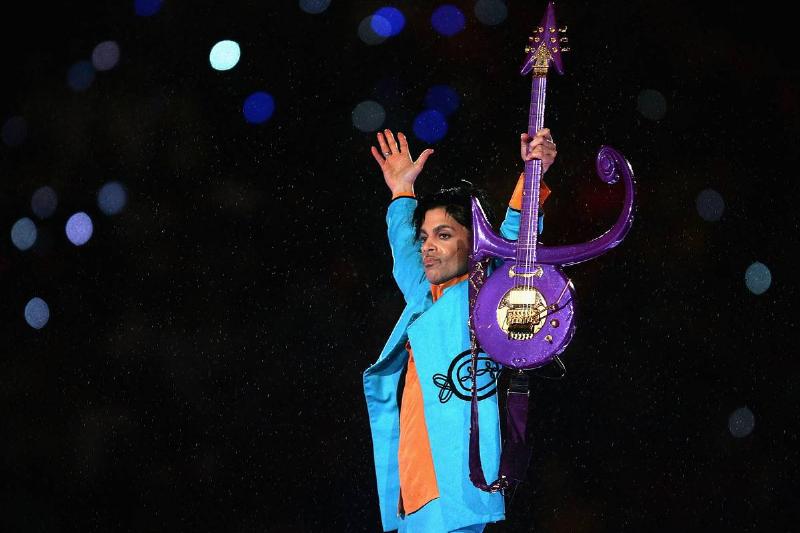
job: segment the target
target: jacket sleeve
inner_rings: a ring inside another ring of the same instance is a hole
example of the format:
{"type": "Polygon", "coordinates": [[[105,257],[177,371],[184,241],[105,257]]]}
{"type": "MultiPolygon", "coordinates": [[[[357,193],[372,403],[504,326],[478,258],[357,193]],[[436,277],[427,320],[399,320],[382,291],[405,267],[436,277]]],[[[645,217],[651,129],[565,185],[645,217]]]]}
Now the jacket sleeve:
{"type": "MultiPolygon", "coordinates": [[[[503,221],[500,228],[500,233],[504,238],[515,241],[518,239],[521,216],[521,212],[509,207],[508,207],[503,221]]],[[[538,219],[538,233],[541,234],[544,227],[543,222],[544,218],[544,214],[540,212],[538,219]]]]}
{"type": "Polygon", "coordinates": [[[394,199],[389,205],[386,218],[388,230],[388,237],[393,259],[393,276],[407,302],[413,290],[423,281],[424,271],[419,252],[419,248],[414,238],[414,230],[412,220],[412,216],[418,200],[409,196],[402,196],[394,199]]]}

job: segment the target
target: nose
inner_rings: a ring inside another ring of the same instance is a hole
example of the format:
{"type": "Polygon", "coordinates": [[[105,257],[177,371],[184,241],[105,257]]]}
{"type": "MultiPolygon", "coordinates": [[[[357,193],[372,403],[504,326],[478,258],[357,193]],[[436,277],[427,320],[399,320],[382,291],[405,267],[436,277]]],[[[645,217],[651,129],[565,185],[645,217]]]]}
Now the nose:
{"type": "Polygon", "coordinates": [[[421,251],[423,255],[427,252],[432,252],[435,248],[434,244],[432,239],[429,238],[421,244],[421,251]]]}

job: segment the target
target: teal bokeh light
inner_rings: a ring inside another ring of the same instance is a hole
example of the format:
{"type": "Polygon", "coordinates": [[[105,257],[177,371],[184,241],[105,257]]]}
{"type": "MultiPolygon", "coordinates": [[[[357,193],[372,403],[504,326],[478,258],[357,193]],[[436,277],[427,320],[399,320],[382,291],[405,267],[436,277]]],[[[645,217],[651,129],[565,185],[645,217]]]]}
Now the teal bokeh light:
{"type": "Polygon", "coordinates": [[[241,53],[239,44],[231,40],[223,40],[215,44],[212,48],[209,55],[209,60],[211,65],[215,70],[222,71],[230,70],[238,64],[241,53]]]}

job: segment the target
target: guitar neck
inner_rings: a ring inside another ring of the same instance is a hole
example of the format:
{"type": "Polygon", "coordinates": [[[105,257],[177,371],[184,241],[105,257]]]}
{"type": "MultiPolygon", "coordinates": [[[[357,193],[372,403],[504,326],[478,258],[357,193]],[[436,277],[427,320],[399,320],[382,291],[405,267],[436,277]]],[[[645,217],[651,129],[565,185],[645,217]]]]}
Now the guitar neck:
{"type": "MultiPolygon", "coordinates": [[[[533,268],[536,254],[536,245],[538,238],[538,219],[539,197],[542,169],[541,160],[535,159],[525,162],[525,167],[521,219],[519,236],[517,246],[517,267],[523,269],[533,268]]],[[[532,138],[543,127],[545,106],[546,88],[546,75],[534,75],[532,79],[531,100],[529,112],[528,133],[532,138]]]]}

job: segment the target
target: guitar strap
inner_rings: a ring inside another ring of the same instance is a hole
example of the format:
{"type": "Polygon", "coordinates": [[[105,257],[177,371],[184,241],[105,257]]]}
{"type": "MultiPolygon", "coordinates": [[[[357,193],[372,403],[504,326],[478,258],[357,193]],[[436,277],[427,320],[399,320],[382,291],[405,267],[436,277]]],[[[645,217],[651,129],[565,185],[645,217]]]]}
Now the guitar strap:
{"type": "MultiPolygon", "coordinates": [[[[472,379],[469,455],[470,479],[475,486],[487,492],[505,492],[509,489],[515,489],[517,485],[525,479],[532,452],[526,433],[530,395],[529,377],[524,370],[517,370],[511,374],[506,399],[506,432],[501,454],[498,479],[489,484],[486,481],[480,456],[478,398],[477,389],[477,363],[480,350],[471,318],[469,323],[471,346],[471,373],[472,379]]],[[[475,299],[486,278],[486,272],[491,259],[474,263],[470,272],[469,283],[469,298],[470,310],[474,308],[475,299]]],[[[542,378],[557,380],[565,377],[566,369],[560,358],[557,356],[553,359],[560,371],[559,375],[536,374],[542,378]]]]}
{"type": "MultiPolygon", "coordinates": [[[[521,370],[511,375],[507,394],[506,411],[506,433],[500,460],[499,478],[487,485],[480,456],[478,399],[477,390],[477,364],[479,349],[473,326],[470,319],[471,356],[471,372],[472,378],[469,456],[470,478],[473,484],[482,490],[489,492],[504,491],[515,486],[525,478],[531,455],[531,449],[526,440],[526,431],[529,401],[529,377],[521,370]]],[[[486,277],[489,260],[474,263],[470,273],[470,309],[474,308],[474,300],[486,277]]]]}

